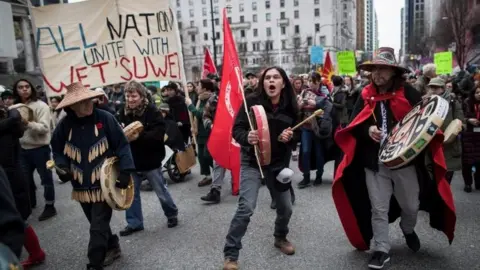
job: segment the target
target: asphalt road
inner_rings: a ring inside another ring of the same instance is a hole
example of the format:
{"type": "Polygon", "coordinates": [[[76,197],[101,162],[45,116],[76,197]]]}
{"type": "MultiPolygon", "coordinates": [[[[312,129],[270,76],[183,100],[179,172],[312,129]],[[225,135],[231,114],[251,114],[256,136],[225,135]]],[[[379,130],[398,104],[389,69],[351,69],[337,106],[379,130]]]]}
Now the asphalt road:
{"type": "MultiPolygon", "coordinates": [[[[197,166],[186,182],[178,184],[170,184],[169,188],[179,209],[179,226],[172,229],[167,228],[166,219],[154,192],[142,192],[143,213],[145,221],[145,230],[130,236],[120,238],[123,256],[107,269],[164,269],[168,270],[221,269],[223,264],[223,247],[226,234],[237,205],[237,198],[230,195],[229,179],[222,193],[222,202],[217,205],[205,205],[199,198],[208,192],[209,187],[198,188],[197,183],[200,178],[197,166]]],[[[269,208],[270,200],[266,186],[261,189],[256,210],[244,239],[239,261],[241,269],[367,269],[368,252],[358,252],[349,244],[339,220],[331,195],[331,184],[333,163],[328,163],[324,175],[325,185],[296,191],[297,199],[290,224],[289,239],[296,245],[296,255],[287,257],[273,247],[273,230],[275,211],[269,208]]],[[[390,226],[390,235],[392,243],[392,259],[387,269],[480,269],[480,190],[466,195],[463,191],[463,182],[460,174],[456,174],[452,186],[454,193],[458,219],[455,239],[451,247],[443,234],[430,228],[424,213],[421,212],[416,230],[422,243],[422,249],[416,254],[412,254],[405,244],[403,236],[397,223],[390,226]]],[[[43,207],[41,200],[29,220],[38,233],[41,243],[47,254],[46,263],[34,269],[65,270],[85,269],[87,261],[88,223],[79,205],[70,199],[71,184],[56,184],[56,205],[58,213],[56,217],[44,222],[36,221],[43,207]]],[[[115,212],[111,222],[112,231],[117,232],[126,225],[123,212],[115,212]]],[[[301,180],[301,174],[297,173],[295,177],[295,184],[301,180]]],[[[37,198],[42,198],[43,189],[39,188],[37,198]]]]}

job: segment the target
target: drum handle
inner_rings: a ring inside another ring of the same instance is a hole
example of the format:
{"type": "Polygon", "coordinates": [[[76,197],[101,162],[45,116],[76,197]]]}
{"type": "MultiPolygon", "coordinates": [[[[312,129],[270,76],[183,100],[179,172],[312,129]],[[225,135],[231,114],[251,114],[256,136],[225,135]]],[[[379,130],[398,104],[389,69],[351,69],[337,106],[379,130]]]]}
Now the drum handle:
{"type": "MultiPolygon", "coordinates": [[[[240,69],[237,67],[235,67],[236,76],[238,81],[239,88],[242,95],[243,103],[245,111],[249,124],[251,130],[254,130],[253,126],[252,121],[249,114],[245,95],[244,92],[243,83],[241,79],[243,77],[239,75],[240,69]]],[[[256,159],[262,179],[265,179],[262,168],[259,156],[259,149],[258,145],[254,145],[254,150],[256,159]]]]}
{"type": "Polygon", "coordinates": [[[57,166],[53,160],[48,160],[50,161],[47,161],[46,165],[47,169],[52,170],[54,167],[58,173],[64,175],[67,173],[62,169],[57,166]]]}
{"type": "Polygon", "coordinates": [[[312,115],[311,115],[302,121],[291,129],[293,131],[298,128],[302,126],[304,124],[309,121],[313,118],[317,116],[323,115],[324,111],[321,109],[316,110],[312,115]]]}

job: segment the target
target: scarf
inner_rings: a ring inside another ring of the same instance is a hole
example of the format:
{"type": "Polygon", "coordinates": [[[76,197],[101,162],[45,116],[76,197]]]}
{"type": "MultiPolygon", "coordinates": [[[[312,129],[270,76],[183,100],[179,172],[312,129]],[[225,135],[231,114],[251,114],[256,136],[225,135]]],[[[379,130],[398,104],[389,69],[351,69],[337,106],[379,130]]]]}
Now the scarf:
{"type": "Polygon", "coordinates": [[[131,115],[135,117],[142,116],[145,111],[146,107],[150,104],[149,103],[148,99],[144,97],[141,104],[135,108],[132,109],[128,107],[128,105],[125,106],[125,115],[131,115]]]}
{"type": "MultiPolygon", "coordinates": [[[[210,92],[204,92],[200,94],[198,94],[198,100],[196,105],[196,109],[199,110],[201,102],[209,99],[212,95],[212,93],[210,92]]],[[[191,130],[193,135],[198,135],[198,121],[197,117],[194,116],[194,117],[191,130]]]]}

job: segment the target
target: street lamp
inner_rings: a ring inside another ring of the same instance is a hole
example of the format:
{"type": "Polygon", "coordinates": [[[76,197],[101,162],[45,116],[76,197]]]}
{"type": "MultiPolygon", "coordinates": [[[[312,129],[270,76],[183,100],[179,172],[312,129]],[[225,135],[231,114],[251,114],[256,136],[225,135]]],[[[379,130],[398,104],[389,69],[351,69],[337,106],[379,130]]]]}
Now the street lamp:
{"type": "Polygon", "coordinates": [[[215,66],[217,65],[217,56],[216,39],[215,24],[214,15],[213,0],[210,0],[211,15],[212,33],[213,50],[215,66]]]}

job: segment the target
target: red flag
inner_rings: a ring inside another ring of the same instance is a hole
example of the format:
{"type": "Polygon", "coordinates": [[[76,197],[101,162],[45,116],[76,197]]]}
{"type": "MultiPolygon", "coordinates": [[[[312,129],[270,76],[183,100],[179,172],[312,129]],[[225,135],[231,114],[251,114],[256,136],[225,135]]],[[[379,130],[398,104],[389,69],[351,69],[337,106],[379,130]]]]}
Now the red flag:
{"type": "MultiPolygon", "coordinates": [[[[323,67],[322,72],[322,77],[325,77],[326,80],[323,82],[329,86],[331,86],[332,85],[331,78],[334,74],[334,70],[332,62],[330,56],[329,52],[327,51],[323,67]]],[[[332,90],[330,89],[329,89],[330,91],[332,90]]]]}
{"type": "Polygon", "coordinates": [[[217,74],[217,72],[215,64],[213,60],[210,52],[208,48],[206,47],[205,46],[204,55],[204,59],[202,75],[202,79],[205,79],[208,74],[217,74]]]}
{"type": "Polygon", "coordinates": [[[230,170],[232,174],[232,195],[238,195],[239,189],[240,167],[240,146],[232,137],[232,129],[235,117],[241,107],[243,100],[240,85],[243,77],[233,37],[227,17],[226,12],[224,8],[223,13],[224,50],[222,76],[218,103],[213,126],[207,145],[209,151],[215,162],[222,167],[230,170]]]}

